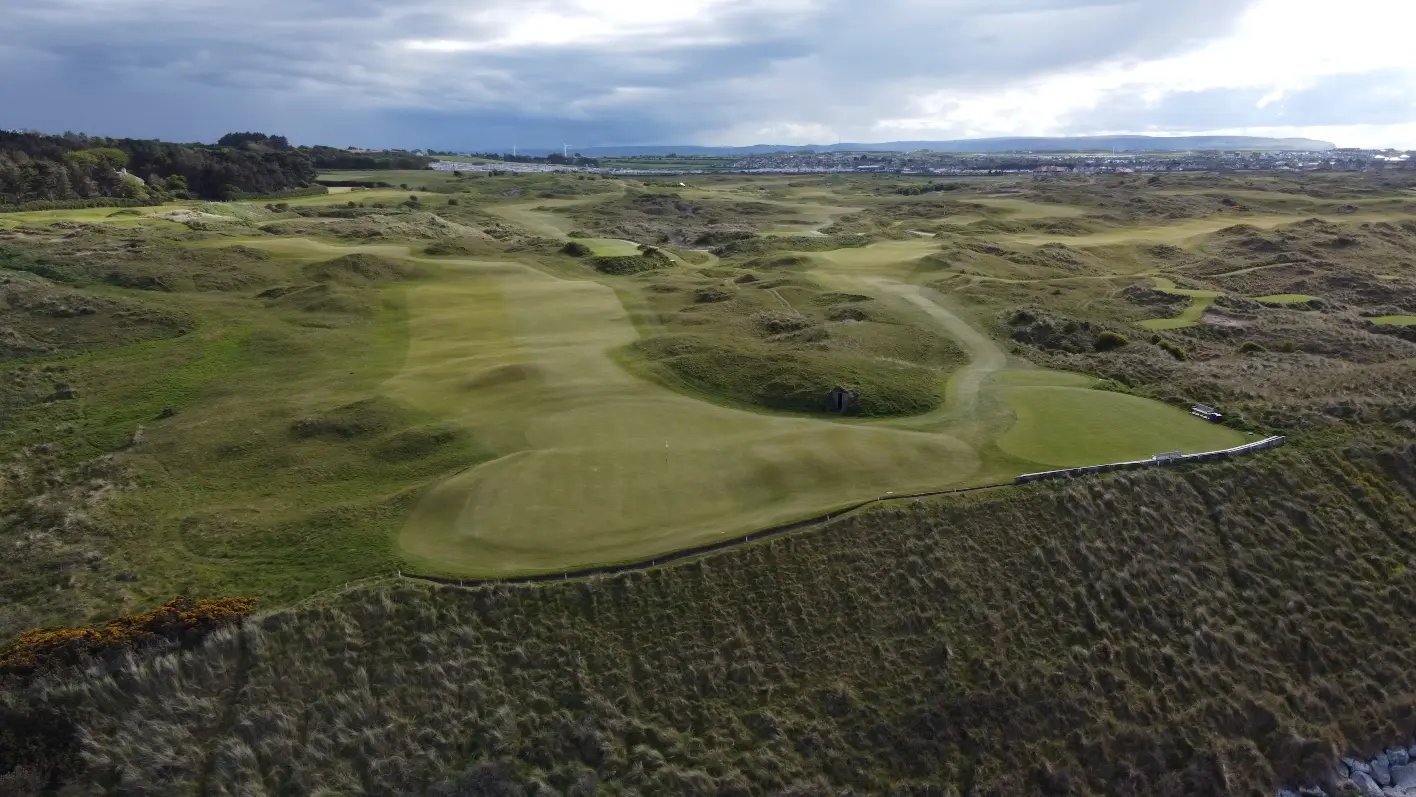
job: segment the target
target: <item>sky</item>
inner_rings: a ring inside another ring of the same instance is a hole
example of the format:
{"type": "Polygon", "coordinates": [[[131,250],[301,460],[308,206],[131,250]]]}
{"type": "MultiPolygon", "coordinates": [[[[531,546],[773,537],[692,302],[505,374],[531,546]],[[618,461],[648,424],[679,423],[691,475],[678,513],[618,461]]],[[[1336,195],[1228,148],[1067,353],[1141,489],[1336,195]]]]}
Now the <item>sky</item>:
{"type": "Polygon", "coordinates": [[[1346,146],[1416,148],[1416,3],[1404,0],[740,0],[0,0],[0,127],[209,142],[226,132],[252,130],[288,136],[295,143],[471,151],[654,144],[817,144],[1036,135],[1151,134],[1241,134],[1314,137],[1346,146]]]}

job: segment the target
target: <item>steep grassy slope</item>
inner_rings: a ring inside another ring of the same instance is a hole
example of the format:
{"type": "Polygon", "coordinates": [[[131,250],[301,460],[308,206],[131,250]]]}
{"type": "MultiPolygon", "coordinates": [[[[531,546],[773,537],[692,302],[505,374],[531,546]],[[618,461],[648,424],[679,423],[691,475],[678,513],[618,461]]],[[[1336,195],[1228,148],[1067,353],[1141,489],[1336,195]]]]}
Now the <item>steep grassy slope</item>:
{"type": "Polygon", "coordinates": [[[1269,794],[1276,783],[1324,773],[1335,752],[1408,737],[1416,727],[1416,555],[1416,447],[1387,451],[1359,447],[1333,454],[1288,450],[1247,462],[993,493],[975,500],[901,505],[852,517],[832,527],[668,568],[580,583],[464,591],[401,583],[348,592],[215,638],[198,651],[48,688],[49,700],[76,705],[89,783],[121,783],[128,793],[403,793],[440,783],[440,794],[643,794],[1269,794]]]}

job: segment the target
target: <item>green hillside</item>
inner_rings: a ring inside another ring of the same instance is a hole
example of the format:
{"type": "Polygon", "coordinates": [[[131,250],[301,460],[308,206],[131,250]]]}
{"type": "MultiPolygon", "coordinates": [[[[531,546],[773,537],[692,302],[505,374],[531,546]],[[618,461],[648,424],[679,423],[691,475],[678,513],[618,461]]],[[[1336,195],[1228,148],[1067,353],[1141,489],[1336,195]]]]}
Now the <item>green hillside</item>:
{"type": "Polygon", "coordinates": [[[120,793],[751,794],[832,795],[895,794],[1255,794],[1327,772],[1333,753],[1408,737],[1416,726],[1416,632],[1409,620],[1416,588],[1411,532],[1416,523],[1416,450],[1357,447],[1334,453],[1281,452],[1268,459],[1035,488],[976,499],[898,505],[850,518],[830,528],[629,576],[537,587],[443,588],[406,581],[355,588],[214,638],[201,649],[50,687],[48,701],[75,706],[85,768],[77,783],[119,783],[120,793]]]}

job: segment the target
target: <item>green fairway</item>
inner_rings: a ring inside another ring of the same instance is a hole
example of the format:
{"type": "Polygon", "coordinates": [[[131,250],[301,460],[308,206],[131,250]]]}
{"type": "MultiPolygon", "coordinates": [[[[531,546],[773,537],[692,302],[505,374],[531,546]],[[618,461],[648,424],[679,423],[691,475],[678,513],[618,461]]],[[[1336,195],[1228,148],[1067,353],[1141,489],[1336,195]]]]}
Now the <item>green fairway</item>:
{"type": "Polygon", "coordinates": [[[417,408],[455,419],[502,457],[445,481],[426,496],[399,537],[400,548],[416,566],[441,572],[486,575],[550,571],[651,556],[882,494],[968,483],[980,472],[976,451],[952,436],[743,412],[698,401],[630,376],[609,357],[609,351],[638,337],[614,292],[595,283],[560,280],[513,264],[461,262],[455,279],[409,290],[411,346],[404,370],[385,385],[388,394],[417,408]]]}
{"type": "Polygon", "coordinates": [[[1268,304],[1304,304],[1318,299],[1318,297],[1302,294],[1293,294],[1278,294],[1266,296],[1256,297],[1255,301],[1268,304]]]}
{"type": "Polygon", "coordinates": [[[1195,418],[1181,409],[1119,393],[1058,386],[1003,386],[998,391],[1017,414],[1018,423],[1000,438],[998,445],[1009,454],[1049,467],[1067,467],[1147,458],[1158,453],[1179,450],[1189,453],[1230,448],[1246,441],[1239,432],[1195,418]]]}
{"type": "Polygon", "coordinates": [[[1374,323],[1388,325],[1409,326],[1416,325],[1416,316],[1410,315],[1388,315],[1367,319],[1374,323]]]}
{"type": "Polygon", "coordinates": [[[1178,329],[1196,325],[1203,317],[1204,313],[1222,293],[1218,291],[1179,289],[1172,280],[1162,277],[1152,277],[1155,289],[1172,294],[1190,297],[1192,301],[1189,306],[1176,317],[1160,319],[1149,319],[1139,322],[1140,326],[1155,330],[1178,329]]]}

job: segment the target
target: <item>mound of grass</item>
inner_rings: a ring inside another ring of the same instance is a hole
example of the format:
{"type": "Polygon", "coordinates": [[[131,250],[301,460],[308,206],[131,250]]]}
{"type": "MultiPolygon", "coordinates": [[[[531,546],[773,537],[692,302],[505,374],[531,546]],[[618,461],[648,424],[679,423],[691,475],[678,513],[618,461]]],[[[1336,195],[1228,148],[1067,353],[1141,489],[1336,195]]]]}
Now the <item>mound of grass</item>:
{"type": "Polygon", "coordinates": [[[714,248],[713,253],[721,257],[754,256],[766,255],[775,252],[804,252],[827,251],[846,248],[864,247],[874,240],[872,236],[864,234],[843,234],[824,236],[763,236],[736,240],[714,248]]]}
{"type": "Polygon", "coordinates": [[[449,424],[436,424],[429,426],[403,430],[389,436],[378,444],[374,450],[375,456],[387,461],[402,462],[424,459],[450,447],[458,445],[471,445],[471,437],[465,429],[449,424]]]}
{"type": "Polygon", "coordinates": [[[298,439],[318,438],[345,439],[375,435],[386,431],[395,425],[403,414],[402,410],[391,401],[381,398],[370,398],[339,407],[320,415],[296,420],[291,423],[291,434],[298,439]]]}
{"type": "Polygon", "coordinates": [[[25,274],[7,274],[0,269],[0,307],[6,308],[0,316],[0,362],[13,358],[55,354],[118,346],[139,341],[169,338],[184,334],[195,327],[196,319],[189,313],[176,309],[83,290],[76,290],[25,274]]]}
{"type": "Polygon", "coordinates": [[[425,275],[417,266],[407,261],[360,253],[345,255],[306,266],[302,271],[307,278],[317,282],[329,282],[361,285],[390,283],[418,279],[425,275]]]}
{"type": "Polygon", "coordinates": [[[322,283],[298,288],[276,288],[263,292],[260,296],[271,300],[275,306],[295,309],[305,313],[318,313],[357,316],[369,316],[377,311],[372,297],[366,292],[341,286],[322,283]]]}
{"type": "Polygon", "coordinates": [[[939,407],[943,398],[938,372],[929,368],[839,352],[808,349],[790,350],[771,350],[746,342],[727,343],[696,335],[678,334],[651,338],[632,344],[632,350],[679,382],[695,390],[734,401],[773,410],[810,413],[826,413],[828,395],[837,385],[860,393],[858,414],[871,417],[918,415],[939,407]]]}
{"type": "Polygon", "coordinates": [[[780,254],[753,258],[741,264],[740,267],[746,269],[755,269],[771,271],[778,270],[804,270],[812,267],[815,263],[809,255],[799,254],[780,254]]]}
{"type": "Polygon", "coordinates": [[[247,290],[255,286],[273,284],[287,275],[268,253],[245,246],[194,249],[163,238],[150,231],[139,228],[131,237],[118,238],[111,230],[78,230],[74,238],[65,238],[55,241],[28,241],[23,245],[0,246],[0,268],[29,272],[56,281],[79,287],[101,284],[130,289],[164,292],[247,290]]]}
{"type": "Polygon", "coordinates": [[[494,248],[490,247],[483,241],[476,239],[451,239],[434,242],[425,247],[424,253],[431,256],[447,256],[454,257],[483,256],[497,252],[494,248]]]}

